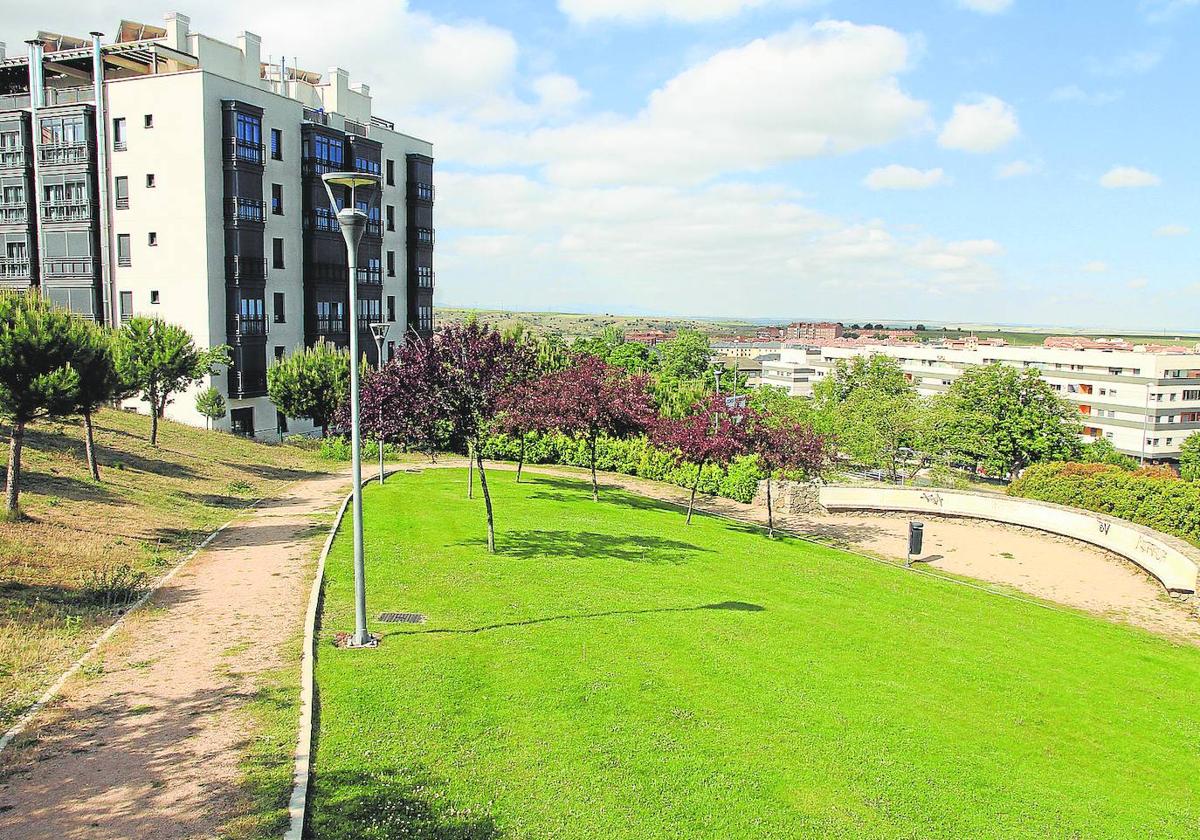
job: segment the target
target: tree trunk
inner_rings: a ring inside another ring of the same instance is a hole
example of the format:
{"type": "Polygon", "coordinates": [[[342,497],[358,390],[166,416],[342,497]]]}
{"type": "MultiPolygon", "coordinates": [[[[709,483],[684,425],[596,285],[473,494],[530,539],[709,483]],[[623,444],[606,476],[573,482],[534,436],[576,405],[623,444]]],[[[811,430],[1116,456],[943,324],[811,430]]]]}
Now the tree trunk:
{"type": "Polygon", "coordinates": [[[156,404],[152,403],[150,440],[150,445],[155,447],[157,446],[158,424],[158,419],[159,417],[156,404]]]}
{"type": "Polygon", "coordinates": [[[597,441],[594,435],[590,441],[590,461],[591,475],[593,494],[593,501],[598,503],[598,487],[596,469],[596,451],[597,441]]]}
{"type": "Polygon", "coordinates": [[[693,508],[699,482],[699,476],[691,489],[691,490],[685,525],[690,525],[692,518],[693,508]]]}
{"type": "Polygon", "coordinates": [[[487,538],[488,552],[494,554],[495,552],[495,539],[493,513],[492,505],[487,485],[482,456],[476,452],[476,460],[478,464],[482,491],[484,496],[487,520],[487,538]]]}
{"type": "Polygon", "coordinates": [[[94,481],[99,482],[100,478],[94,443],[94,437],[92,416],[90,412],[83,412],[83,419],[85,434],[85,451],[86,457],[91,474],[94,481]]]}
{"type": "Polygon", "coordinates": [[[7,479],[5,497],[6,495],[6,516],[13,517],[18,510],[20,483],[20,462],[23,443],[24,429],[24,422],[15,422],[12,428],[10,439],[10,450],[7,479]]]}
{"type": "Polygon", "coordinates": [[[516,482],[520,483],[525,456],[526,446],[526,436],[522,434],[520,441],[519,456],[516,473],[516,482]]]}
{"type": "Polygon", "coordinates": [[[766,498],[768,517],[768,537],[773,539],[774,534],[773,527],[773,513],[771,487],[771,477],[769,471],[766,480],[766,498]]]}
{"type": "Polygon", "coordinates": [[[468,444],[468,488],[467,499],[473,499],[474,466],[475,462],[475,450],[473,444],[468,444]]]}

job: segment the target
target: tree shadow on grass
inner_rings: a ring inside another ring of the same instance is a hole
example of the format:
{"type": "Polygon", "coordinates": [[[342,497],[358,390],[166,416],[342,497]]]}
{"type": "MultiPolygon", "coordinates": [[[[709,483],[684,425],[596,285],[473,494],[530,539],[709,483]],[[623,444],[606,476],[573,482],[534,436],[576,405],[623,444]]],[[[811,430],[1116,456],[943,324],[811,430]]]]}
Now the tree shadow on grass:
{"type": "Polygon", "coordinates": [[[270,481],[283,481],[287,482],[324,476],[330,474],[315,470],[300,468],[281,467],[270,465],[221,461],[223,465],[231,469],[239,470],[270,481]]]}
{"type": "Polygon", "coordinates": [[[707,610],[741,612],[763,612],[766,608],[760,605],[741,601],[726,601],[691,607],[664,607],[606,611],[575,614],[566,614],[508,622],[503,622],[471,628],[436,628],[412,630],[401,630],[384,633],[384,637],[396,635],[447,635],[472,634],[500,629],[530,626],[554,622],[582,620],[609,617],[705,611],[707,610]]]}
{"type": "MultiPolygon", "coordinates": [[[[635,563],[658,563],[681,564],[703,553],[712,553],[712,550],[687,542],[643,534],[631,535],[618,535],[593,532],[561,530],[519,530],[498,534],[497,554],[522,559],[549,558],[599,559],[606,558],[635,563]]],[[[476,538],[464,541],[460,545],[484,546],[485,540],[476,538]]]]}
{"type": "Polygon", "coordinates": [[[54,497],[76,501],[103,503],[107,505],[126,505],[125,500],[116,495],[110,488],[87,479],[82,479],[31,470],[23,466],[21,473],[21,489],[23,493],[28,492],[50,497],[54,497]]]}

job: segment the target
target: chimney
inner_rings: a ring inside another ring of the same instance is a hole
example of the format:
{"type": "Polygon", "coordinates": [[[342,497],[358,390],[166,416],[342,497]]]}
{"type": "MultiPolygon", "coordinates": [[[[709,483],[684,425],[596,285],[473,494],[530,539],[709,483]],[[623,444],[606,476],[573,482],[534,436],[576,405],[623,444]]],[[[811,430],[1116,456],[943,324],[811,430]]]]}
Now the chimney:
{"type": "Polygon", "coordinates": [[[190,19],[187,15],[177,12],[169,12],[164,17],[164,25],[167,32],[165,41],[167,46],[183,52],[188,52],[188,42],[190,19]]]}

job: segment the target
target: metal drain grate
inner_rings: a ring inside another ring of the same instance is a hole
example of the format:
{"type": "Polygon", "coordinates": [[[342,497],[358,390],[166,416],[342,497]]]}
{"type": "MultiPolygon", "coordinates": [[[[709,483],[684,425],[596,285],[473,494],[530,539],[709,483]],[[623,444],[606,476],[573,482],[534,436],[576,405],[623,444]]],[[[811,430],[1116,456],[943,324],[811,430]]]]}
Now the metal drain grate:
{"type": "Polygon", "coordinates": [[[380,614],[378,621],[388,623],[404,623],[421,624],[426,622],[426,615],[418,613],[386,612],[380,614]]]}

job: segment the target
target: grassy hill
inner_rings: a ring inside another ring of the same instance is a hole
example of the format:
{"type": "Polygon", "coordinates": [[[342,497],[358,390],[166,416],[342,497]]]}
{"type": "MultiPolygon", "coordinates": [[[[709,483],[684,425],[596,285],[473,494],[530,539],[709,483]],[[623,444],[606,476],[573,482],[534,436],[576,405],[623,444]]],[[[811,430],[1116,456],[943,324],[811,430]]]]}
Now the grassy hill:
{"type": "MultiPolygon", "coordinates": [[[[96,442],[103,482],[95,484],[88,475],[78,423],[36,423],[26,432],[21,503],[27,521],[0,525],[0,728],[6,727],[115,619],[122,605],[241,508],[303,476],[330,466],[297,447],[267,445],[226,434],[166,422],[161,425],[158,448],[148,446],[149,418],[108,409],[96,416],[96,442]]],[[[0,463],[6,469],[6,445],[0,463]]]]}
{"type": "Polygon", "coordinates": [[[493,474],[499,553],[485,553],[483,499],[466,500],[463,470],[432,470],[366,489],[367,536],[369,617],[386,610],[424,613],[427,624],[372,624],[384,640],[374,651],[335,649],[325,640],[353,625],[350,533],[344,528],[330,554],[318,671],[321,713],[312,805],[313,836],[328,840],[395,837],[724,838],[1195,837],[1200,820],[1200,757],[1193,738],[1200,720],[1200,651],[1090,616],[1006,598],[794,539],[766,540],[761,530],[702,515],[688,528],[679,509],[612,489],[594,504],[583,482],[537,476],[518,486],[508,474],[493,474]]]}

